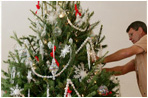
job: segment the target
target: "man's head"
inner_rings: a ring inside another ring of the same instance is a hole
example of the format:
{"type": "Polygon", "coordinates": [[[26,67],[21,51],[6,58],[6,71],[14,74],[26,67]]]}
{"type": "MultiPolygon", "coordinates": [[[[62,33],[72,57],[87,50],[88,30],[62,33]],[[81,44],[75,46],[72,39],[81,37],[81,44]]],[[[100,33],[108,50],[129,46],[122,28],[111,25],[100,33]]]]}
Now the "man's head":
{"type": "Polygon", "coordinates": [[[136,21],[132,23],[128,26],[128,27],[126,31],[127,32],[129,36],[129,40],[130,40],[134,43],[135,43],[141,39],[141,37],[142,37],[147,34],[147,27],[145,23],[140,21],[136,21]]]}

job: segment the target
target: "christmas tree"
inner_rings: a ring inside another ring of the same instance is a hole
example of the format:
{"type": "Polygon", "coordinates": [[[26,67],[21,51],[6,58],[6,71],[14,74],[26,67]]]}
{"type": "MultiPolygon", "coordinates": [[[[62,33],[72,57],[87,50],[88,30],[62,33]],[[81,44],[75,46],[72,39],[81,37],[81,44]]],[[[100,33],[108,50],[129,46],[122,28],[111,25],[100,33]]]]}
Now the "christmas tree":
{"type": "Polygon", "coordinates": [[[102,70],[103,65],[102,62],[106,54],[102,55],[102,48],[104,48],[108,45],[100,45],[105,38],[105,36],[101,37],[102,31],[103,26],[101,24],[100,30],[97,35],[92,35],[92,31],[99,23],[99,21],[92,24],[90,24],[89,19],[93,16],[94,12],[89,13],[89,9],[85,10],[82,9],[79,1],[49,1],[51,2],[42,1],[40,4],[39,0],[37,6],[37,11],[35,12],[31,10],[32,14],[34,15],[36,20],[34,22],[32,19],[28,18],[31,23],[30,28],[37,34],[35,35],[24,36],[20,38],[17,37],[16,32],[11,38],[15,39],[18,43],[18,45],[14,52],[9,52],[9,59],[4,62],[9,64],[8,72],[2,71],[5,77],[6,78],[2,78],[2,90],[6,92],[2,96],[8,97],[12,96],[17,97],[21,96],[36,97],[71,97],[91,97],[114,96],[120,96],[119,87],[119,83],[118,79],[113,76],[114,72],[107,72],[104,70],[102,70]],[[96,61],[96,54],[99,52],[100,59],[96,61]],[[91,62],[93,59],[95,62],[91,62]]]}

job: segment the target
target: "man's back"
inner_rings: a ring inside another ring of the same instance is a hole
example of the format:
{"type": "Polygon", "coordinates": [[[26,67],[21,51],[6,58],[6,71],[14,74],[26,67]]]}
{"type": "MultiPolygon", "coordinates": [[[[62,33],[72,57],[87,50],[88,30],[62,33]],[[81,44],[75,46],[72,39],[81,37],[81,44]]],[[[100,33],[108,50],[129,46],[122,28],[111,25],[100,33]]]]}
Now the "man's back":
{"type": "Polygon", "coordinates": [[[145,52],[136,55],[135,61],[135,65],[137,77],[137,81],[139,86],[139,88],[141,92],[142,96],[146,97],[147,95],[147,35],[146,35],[142,37],[139,41],[134,44],[135,45],[142,48],[144,51],[145,52]]]}

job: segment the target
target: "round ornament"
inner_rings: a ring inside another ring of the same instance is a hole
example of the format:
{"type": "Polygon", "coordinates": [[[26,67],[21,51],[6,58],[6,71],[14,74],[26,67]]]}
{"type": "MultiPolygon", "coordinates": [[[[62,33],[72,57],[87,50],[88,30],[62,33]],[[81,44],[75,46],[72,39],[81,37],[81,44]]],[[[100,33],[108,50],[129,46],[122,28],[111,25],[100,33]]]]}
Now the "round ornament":
{"type": "Polygon", "coordinates": [[[48,44],[49,49],[52,49],[52,44],[53,46],[52,42],[49,41],[48,44]]]}
{"type": "Polygon", "coordinates": [[[62,32],[62,30],[58,27],[56,27],[53,31],[54,35],[56,36],[60,36],[62,32]]]}
{"type": "Polygon", "coordinates": [[[99,95],[103,95],[103,96],[107,95],[109,91],[108,92],[108,88],[104,85],[101,85],[98,89],[97,91],[99,95]]]}
{"type": "Polygon", "coordinates": [[[60,12],[59,17],[59,18],[63,18],[65,15],[65,13],[64,12],[60,12]]]}

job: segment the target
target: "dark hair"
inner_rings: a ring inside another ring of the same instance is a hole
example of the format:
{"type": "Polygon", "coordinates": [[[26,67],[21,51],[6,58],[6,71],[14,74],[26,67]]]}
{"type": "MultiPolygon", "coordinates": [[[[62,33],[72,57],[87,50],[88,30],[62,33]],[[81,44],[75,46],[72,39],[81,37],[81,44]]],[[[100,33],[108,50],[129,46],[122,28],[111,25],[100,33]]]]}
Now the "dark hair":
{"type": "Polygon", "coordinates": [[[147,27],[145,23],[141,21],[136,21],[132,23],[128,26],[128,27],[126,31],[127,32],[129,32],[130,28],[132,28],[137,31],[140,26],[147,35],[147,27]]]}

